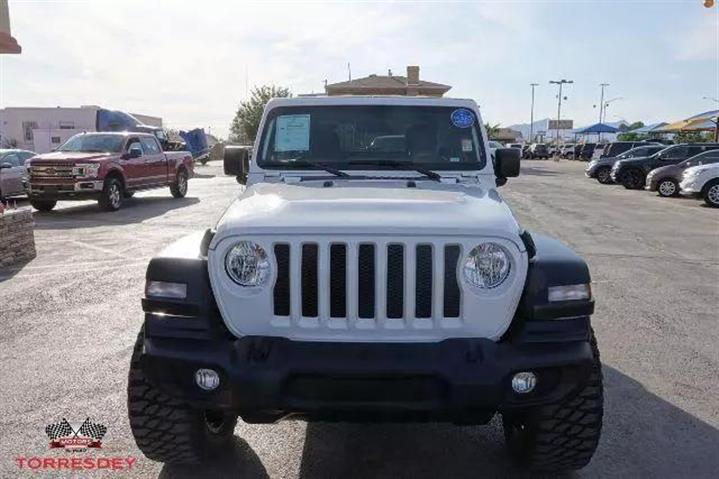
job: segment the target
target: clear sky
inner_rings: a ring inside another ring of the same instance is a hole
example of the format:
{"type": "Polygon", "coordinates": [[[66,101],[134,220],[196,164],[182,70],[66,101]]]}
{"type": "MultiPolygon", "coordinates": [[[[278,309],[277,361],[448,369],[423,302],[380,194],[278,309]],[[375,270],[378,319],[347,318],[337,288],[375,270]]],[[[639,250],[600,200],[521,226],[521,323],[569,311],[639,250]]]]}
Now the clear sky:
{"type": "Polygon", "coordinates": [[[562,117],[574,118],[576,126],[598,121],[599,83],[609,82],[605,100],[623,96],[609,107],[606,120],[674,121],[719,106],[702,96],[719,97],[719,6],[703,7],[704,0],[592,0],[441,2],[286,2],[109,0],[77,1],[9,0],[12,32],[24,49],[21,55],[0,55],[0,106],[73,106],[93,103],[109,108],[162,116],[169,127],[186,128],[203,126],[224,137],[239,102],[245,97],[247,86],[269,83],[290,87],[294,93],[323,92],[323,83],[347,80],[347,62],[351,62],[353,77],[392,72],[402,75],[407,64],[421,65],[421,78],[454,86],[448,95],[473,98],[481,105],[485,121],[506,125],[529,121],[530,82],[537,82],[535,118],[556,116],[556,89],[548,84],[550,79],[568,78],[576,82],[567,88],[562,117]]]}

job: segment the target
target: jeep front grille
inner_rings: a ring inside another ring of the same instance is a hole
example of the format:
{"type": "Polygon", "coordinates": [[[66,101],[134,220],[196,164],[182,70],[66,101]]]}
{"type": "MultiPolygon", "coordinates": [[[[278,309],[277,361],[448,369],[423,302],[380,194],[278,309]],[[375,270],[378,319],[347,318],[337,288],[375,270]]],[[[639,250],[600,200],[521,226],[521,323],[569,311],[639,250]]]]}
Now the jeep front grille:
{"type": "Polygon", "coordinates": [[[273,292],[274,316],[310,318],[371,321],[364,326],[371,327],[372,321],[380,319],[395,320],[438,317],[459,318],[461,297],[457,276],[460,248],[458,244],[423,244],[389,243],[380,245],[367,242],[321,244],[309,242],[296,247],[283,243],[275,244],[273,249],[277,268],[277,276],[273,292]]]}

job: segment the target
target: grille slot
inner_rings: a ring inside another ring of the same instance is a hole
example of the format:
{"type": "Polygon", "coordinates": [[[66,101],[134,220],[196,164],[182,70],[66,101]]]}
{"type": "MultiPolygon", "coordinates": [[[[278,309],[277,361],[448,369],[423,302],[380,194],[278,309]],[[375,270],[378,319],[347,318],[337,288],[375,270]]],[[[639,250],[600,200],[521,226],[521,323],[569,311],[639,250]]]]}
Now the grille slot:
{"type": "Polygon", "coordinates": [[[416,280],[415,297],[415,316],[418,318],[430,318],[432,315],[432,290],[433,276],[432,249],[432,245],[418,245],[416,248],[416,267],[415,276],[416,280]]]}
{"type": "Polygon", "coordinates": [[[347,313],[346,290],[347,282],[346,278],[347,272],[347,252],[346,245],[342,244],[334,244],[330,246],[330,316],[333,318],[345,318],[347,313]]]}
{"type": "Polygon", "coordinates": [[[316,244],[304,244],[302,247],[301,270],[301,286],[302,308],[302,316],[307,317],[318,317],[318,248],[316,244]]]}
{"type": "Polygon", "coordinates": [[[403,245],[395,244],[387,246],[387,285],[386,292],[387,296],[386,303],[386,314],[388,318],[402,318],[404,307],[404,249],[403,245]]]}
{"type": "Polygon", "coordinates": [[[277,278],[275,284],[273,293],[274,307],[274,314],[280,316],[290,316],[290,248],[288,244],[276,244],[274,250],[277,266],[277,278]]]}
{"type": "Polygon", "coordinates": [[[375,310],[375,245],[363,244],[359,246],[358,263],[358,318],[374,318],[375,310]]]}
{"type": "Polygon", "coordinates": [[[460,292],[459,285],[457,281],[457,271],[460,249],[458,245],[447,245],[444,250],[444,300],[443,311],[444,317],[451,318],[456,318],[460,316],[460,292]]]}
{"type": "Polygon", "coordinates": [[[274,316],[290,317],[302,327],[318,327],[324,324],[322,320],[333,319],[327,326],[337,328],[353,328],[353,319],[376,320],[362,323],[356,327],[367,328],[384,327],[384,320],[389,321],[386,327],[397,328],[409,327],[416,320],[423,320],[412,327],[430,328],[442,327],[437,320],[461,318],[461,288],[456,273],[461,254],[461,245],[449,243],[418,243],[410,242],[382,243],[329,243],[307,242],[296,246],[285,243],[275,244],[272,250],[275,256],[277,275],[273,292],[274,316]],[[314,323],[306,322],[302,318],[314,318],[314,323]]]}

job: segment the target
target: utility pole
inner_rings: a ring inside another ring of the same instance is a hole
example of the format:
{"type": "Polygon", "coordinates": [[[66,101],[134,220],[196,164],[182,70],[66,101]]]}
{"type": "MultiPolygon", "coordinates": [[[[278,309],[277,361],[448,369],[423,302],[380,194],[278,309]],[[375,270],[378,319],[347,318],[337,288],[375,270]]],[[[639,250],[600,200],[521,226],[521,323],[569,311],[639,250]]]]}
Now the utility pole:
{"type": "Polygon", "coordinates": [[[574,82],[571,80],[562,79],[557,81],[549,81],[550,84],[555,84],[559,85],[558,98],[557,126],[556,133],[556,143],[555,148],[559,148],[559,142],[560,132],[559,123],[561,119],[562,90],[563,84],[571,84],[574,82]]]}
{"type": "Polygon", "coordinates": [[[610,85],[609,83],[602,83],[600,84],[601,90],[600,104],[599,117],[599,123],[603,122],[604,94],[604,88],[610,85]]]}
{"type": "Polygon", "coordinates": [[[539,85],[538,83],[530,83],[531,89],[531,103],[530,118],[530,122],[529,143],[533,142],[533,113],[534,109],[535,91],[535,87],[539,85]]]}

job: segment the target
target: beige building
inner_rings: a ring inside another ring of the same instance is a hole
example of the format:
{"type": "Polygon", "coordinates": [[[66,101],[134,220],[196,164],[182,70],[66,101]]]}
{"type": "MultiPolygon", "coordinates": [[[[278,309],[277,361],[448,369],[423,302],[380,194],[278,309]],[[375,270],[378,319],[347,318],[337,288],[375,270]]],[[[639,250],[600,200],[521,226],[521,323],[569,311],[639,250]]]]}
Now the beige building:
{"type": "Polygon", "coordinates": [[[442,97],[452,86],[421,80],[419,76],[420,70],[419,66],[407,66],[407,76],[392,75],[391,69],[386,76],[372,74],[366,77],[348,81],[326,85],[325,90],[328,96],[341,95],[380,95],[425,96],[442,97]]]}

